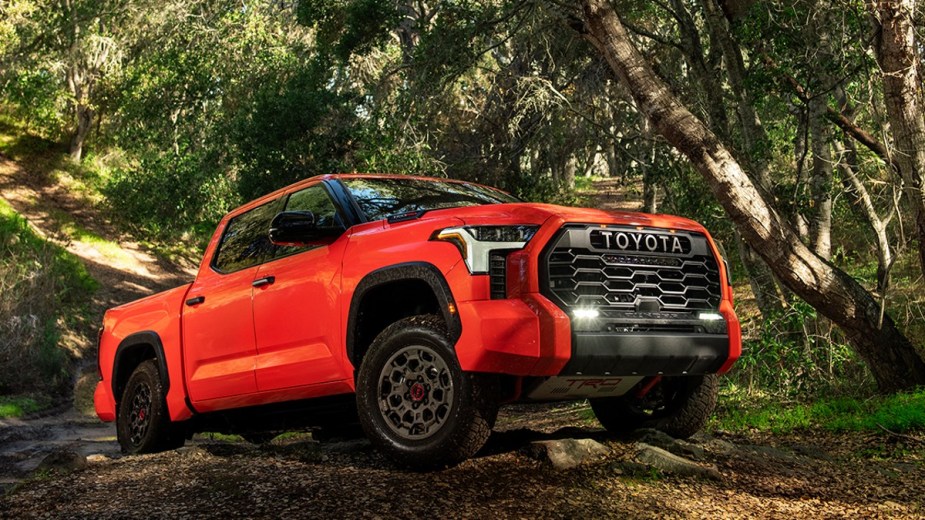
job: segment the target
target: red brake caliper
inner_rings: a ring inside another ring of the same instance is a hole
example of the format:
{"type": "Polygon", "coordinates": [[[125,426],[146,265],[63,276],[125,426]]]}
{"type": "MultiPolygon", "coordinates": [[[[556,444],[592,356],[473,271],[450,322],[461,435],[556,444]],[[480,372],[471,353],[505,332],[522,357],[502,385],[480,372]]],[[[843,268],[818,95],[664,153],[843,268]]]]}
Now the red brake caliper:
{"type": "Polygon", "coordinates": [[[423,400],[425,394],[425,390],[424,386],[420,383],[415,383],[410,390],[411,397],[413,401],[417,402],[423,400]]]}

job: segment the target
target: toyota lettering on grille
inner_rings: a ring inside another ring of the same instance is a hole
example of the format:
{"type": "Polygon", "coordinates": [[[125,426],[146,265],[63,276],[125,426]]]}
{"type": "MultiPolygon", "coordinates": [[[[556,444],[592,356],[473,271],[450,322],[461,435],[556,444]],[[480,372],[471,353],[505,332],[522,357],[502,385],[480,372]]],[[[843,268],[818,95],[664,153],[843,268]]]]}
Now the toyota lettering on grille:
{"type": "Polygon", "coordinates": [[[591,245],[597,249],[602,249],[624,251],[678,254],[688,254],[691,249],[691,243],[687,237],[675,235],[646,233],[597,229],[592,229],[590,235],[591,245]]]}

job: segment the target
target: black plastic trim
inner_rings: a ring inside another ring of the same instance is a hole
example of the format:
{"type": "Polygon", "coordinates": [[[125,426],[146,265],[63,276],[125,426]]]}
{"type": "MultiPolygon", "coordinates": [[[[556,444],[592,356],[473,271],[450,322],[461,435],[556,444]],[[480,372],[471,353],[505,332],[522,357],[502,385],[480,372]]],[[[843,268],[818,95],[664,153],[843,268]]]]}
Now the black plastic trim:
{"type": "Polygon", "coordinates": [[[120,398],[116,384],[119,379],[119,369],[123,355],[137,348],[149,347],[154,350],[159,373],[165,396],[170,386],[169,375],[166,363],[166,359],[163,345],[159,336],[155,331],[141,331],[132,334],[123,339],[117,348],[114,359],[113,372],[111,384],[114,398],[117,400],[120,398]]]}
{"type": "Polygon", "coordinates": [[[572,356],[559,375],[613,375],[617,376],[694,375],[710,374],[718,371],[729,357],[729,335],[656,333],[636,334],[591,333],[574,333],[572,337],[572,356]]]}
{"type": "Polygon", "coordinates": [[[347,324],[346,343],[348,359],[353,360],[359,309],[364,297],[369,290],[386,283],[405,280],[421,280],[428,284],[436,297],[452,341],[456,343],[461,333],[461,322],[458,313],[449,313],[449,304],[454,302],[453,296],[448,284],[439,269],[432,264],[425,262],[409,262],[380,268],[367,274],[358,284],[351,301],[347,324]]]}
{"type": "Polygon", "coordinates": [[[280,402],[208,412],[194,413],[194,417],[185,424],[188,433],[210,431],[229,434],[255,432],[277,432],[302,429],[307,427],[340,426],[357,423],[356,400],[354,393],[345,393],[308,399],[280,402]]]}
{"type": "Polygon", "coordinates": [[[347,187],[338,179],[333,179],[324,181],[329,188],[337,203],[344,209],[345,213],[349,213],[354,223],[360,223],[369,222],[366,216],[362,211],[347,187]]]}

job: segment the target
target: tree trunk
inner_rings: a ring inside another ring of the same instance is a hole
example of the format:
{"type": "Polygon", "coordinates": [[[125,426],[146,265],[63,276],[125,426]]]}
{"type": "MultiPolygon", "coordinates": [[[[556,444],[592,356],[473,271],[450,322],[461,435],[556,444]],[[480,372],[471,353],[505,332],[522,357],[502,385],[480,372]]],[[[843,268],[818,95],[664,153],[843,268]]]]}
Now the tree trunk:
{"type": "MultiPolygon", "coordinates": [[[[894,260],[891,246],[887,232],[888,225],[896,213],[897,198],[894,190],[894,203],[890,211],[885,218],[881,218],[874,205],[873,200],[858,174],[860,164],[856,145],[851,138],[850,133],[846,131],[843,136],[842,142],[836,139],[832,141],[834,150],[837,156],[836,161],[847,193],[855,198],[855,205],[859,207],[861,214],[867,221],[876,236],[878,264],[877,275],[877,292],[880,297],[882,308],[890,283],[890,272],[894,260]]],[[[854,109],[843,88],[839,87],[835,89],[836,100],[840,110],[839,117],[854,126],[854,109]]]]}
{"type": "Polygon", "coordinates": [[[905,181],[906,194],[914,212],[916,222],[920,264],[925,274],[925,193],[923,189],[923,177],[925,173],[925,120],[917,55],[918,48],[915,37],[913,19],[915,0],[882,0],[870,3],[870,8],[880,25],[881,31],[875,46],[878,61],[882,70],[884,97],[894,142],[893,157],[898,164],[905,181]]]}
{"type": "Polygon", "coordinates": [[[833,141],[834,148],[839,156],[838,167],[846,184],[846,190],[855,200],[856,205],[860,208],[861,216],[867,220],[877,239],[877,255],[878,259],[877,278],[877,290],[882,300],[889,286],[889,272],[893,262],[892,250],[887,233],[887,227],[892,215],[882,220],[873,204],[872,198],[857,173],[857,152],[851,140],[845,139],[846,143],[842,144],[837,141],[833,141]]]}
{"type": "Polygon", "coordinates": [[[773,270],[779,280],[824,315],[840,326],[861,358],[865,360],[882,391],[888,392],[911,388],[925,383],[925,365],[910,342],[887,316],[879,328],[879,306],[872,296],[850,276],[825,261],[806,246],[786,221],[768,202],[769,196],[751,180],[723,143],[675,97],[668,87],[654,72],[633,44],[619,18],[606,0],[581,0],[586,26],[585,35],[604,57],[654,126],[673,146],[686,156],[704,177],[738,230],[773,270]]]}
{"type": "Polygon", "coordinates": [[[725,104],[723,100],[723,88],[720,80],[721,76],[708,64],[696,23],[685,5],[684,0],[671,0],[671,5],[679,21],[680,41],[690,74],[693,79],[698,92],[698,97],[702,98],[708,120],[708,126],[718,135],[725,139],[729,134],[729,124],[725,104]]]}
{"type": "MultiPolygon", "coordinates": [[[[736,101],[736,111],[739,119],[742,136],[740,156],[745,158],[746,164],[755,173],[754,177],[762,188],[770,192],[771,184],[767,155],[769,148],[766,133],[753,107],[753,100],[745,85],[746,73],[740,47],[731,32],[728,19],[717,0],[700,0],[712,43],[719,48],[729,81],[730,86],[736,101]]],[[[736,238],[739,254],[745,268],[756,302],[763,317],[770,319],[780,315],[785,307],[784,297],[770,269],[738,232],[736,238]]],[[[722,89],[716,92],[720,96],[717,102],[722,103],[722,89]]],[[[726,134],[719,133],[719,139],[727,139],[726,134]]]]}
{"type": "Polygon", "coordinates": [[[740,259],[746,271],[751,289],[762,317],[766,320],[773,320],[782,315],[785,308],[785,299],[771,270],[753,248],[746,241],[737,229],[735,237],[740,259]]]}
{"type": "Polygon", "coordinates": [[[827,260],[831,258],[831,239],[832,211],[833,203],[831,189],[833,171],[831,151],[830,134],[825,116],[826,112],[826,99],[823,95],[811,99],[809,103],[809,120],[812,154],[812,172],[809,182],[811,200],[810,205],[810,243],[816,254],[827,260]]]}
{"type": "Polygon", "coordinates": [[[94,111],[90,107],[85,104],[77,104],[76,111],[77,126],[70,142],[69,152],[72,159],[79,162],[82,158],[84,145],[92,127],[94,111]]]}
{"type": "Polygon", "coordinates": [[[768,167],[768,155],[770,148],[766,133],[754,108],[754,102],[746,86],[747,75],[739,45],[731,33],[727,19],[717,0],[701,0],[707,26],[713,39],[721,49],[731,89],[736,99],[736,109],[739,117],[746,163],[763,189],[771,191],[770,173],[768,167]]]}

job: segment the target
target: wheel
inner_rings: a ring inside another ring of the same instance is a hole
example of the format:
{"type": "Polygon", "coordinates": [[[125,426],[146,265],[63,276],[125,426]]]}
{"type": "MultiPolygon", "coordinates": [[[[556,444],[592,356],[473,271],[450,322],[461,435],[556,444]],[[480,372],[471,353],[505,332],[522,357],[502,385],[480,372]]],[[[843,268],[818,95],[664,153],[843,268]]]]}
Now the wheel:
{"type": "Polygon", "coordinates": [[[409,317],[392,324],[377,336],[360,366],[357,383],[357,400],[360,423],[371,442],[399,463],[417,469],[434,469],[457,464],[475,454],[487,441],[497,414],[497,378],[488,375],[465,373],[460,368],[442,320],[435,315],[409,317]]]}
{"type": "Polygon", "coordinates": [[[138,365],[129,378],[119,402],[117,421],[117,436],[123,453],[130,454],[153,453],[181,447],[185,440],[183,434],[169,421],[163,386],[154,360],[147,360],[138,365]]]}
{"type": "Polygon", "coordinates": [[[687,438],[701,429],[709,418],[716,404],[718,389],[718,379],[716,375],[672,377],[665,377],[643,397],[639,398],[632,394],[616,397],[589,399],[591,407],[601,424],[612,434],[625,434],[640,428],[655,428],[676,438],[687,438]]]}

